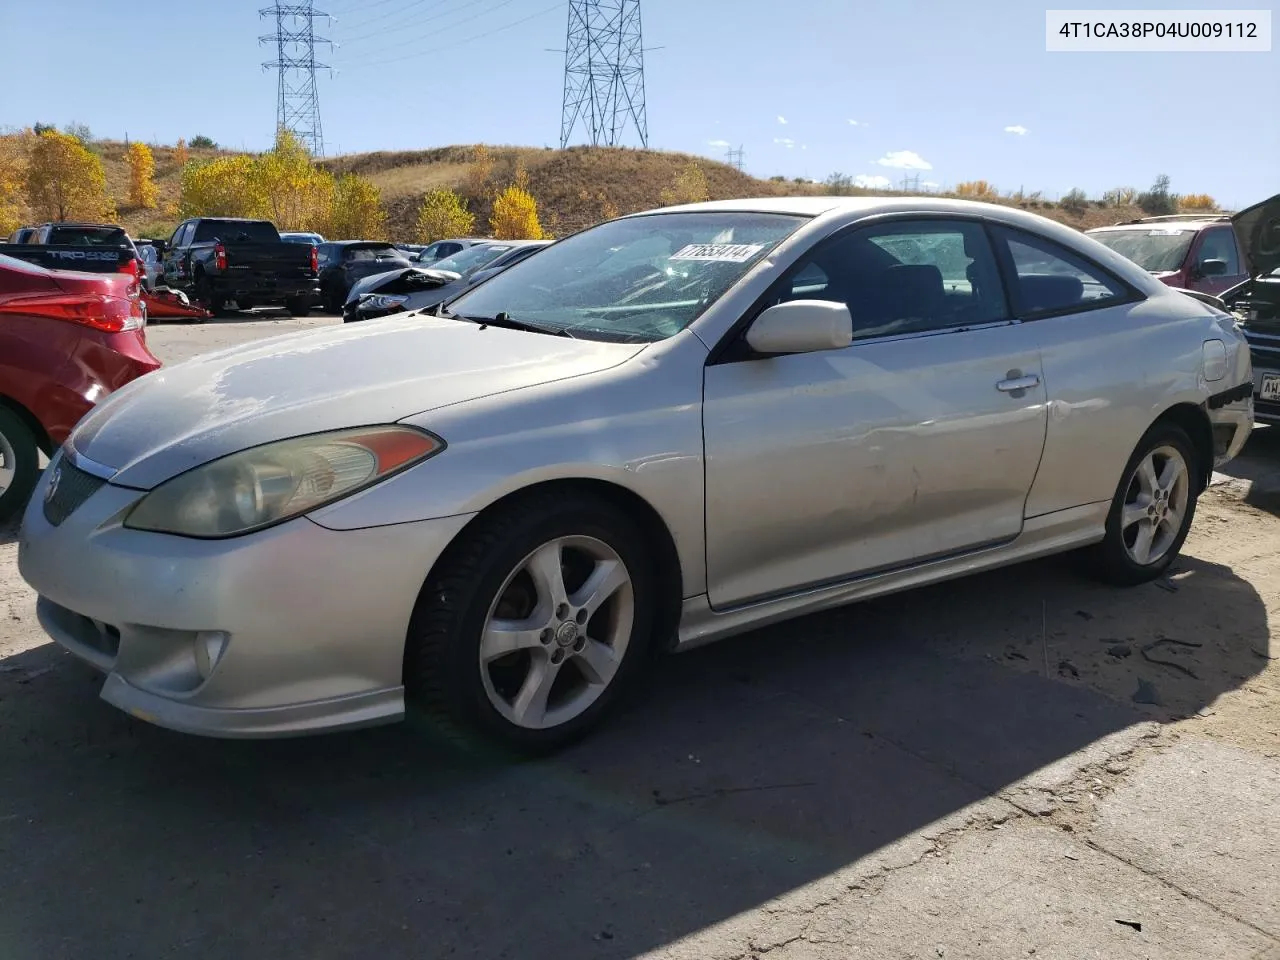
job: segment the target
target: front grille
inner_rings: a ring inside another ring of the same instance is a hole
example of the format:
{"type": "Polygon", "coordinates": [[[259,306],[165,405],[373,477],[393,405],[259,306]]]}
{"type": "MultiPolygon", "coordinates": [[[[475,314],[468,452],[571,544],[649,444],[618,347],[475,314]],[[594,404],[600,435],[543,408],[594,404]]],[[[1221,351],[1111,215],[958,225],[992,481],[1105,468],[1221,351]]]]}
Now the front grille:
{"type": "Polygon", "coordinates": [[[63,457],[58,457],[50,467],[53,472],[43,505],[44,516],[52,526],[59,526],[94,493],[105,484],[104,480],[77,468],[63,457]]]}

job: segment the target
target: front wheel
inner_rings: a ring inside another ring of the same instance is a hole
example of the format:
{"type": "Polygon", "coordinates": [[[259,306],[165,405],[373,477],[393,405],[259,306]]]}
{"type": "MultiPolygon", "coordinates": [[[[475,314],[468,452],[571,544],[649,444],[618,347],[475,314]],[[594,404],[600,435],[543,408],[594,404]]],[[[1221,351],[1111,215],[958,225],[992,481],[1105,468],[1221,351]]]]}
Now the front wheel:
{"type": "Polygon", "coordinates": [[[404,681],[412,702],[451,731],[472,730],[521,753],[540,754],[559,749],[593,729],[635,676],[650,644],[658,600],[649,551],[642,528],[608,501],[585,497],[575,500],[552,494],[528,498],[477,522],[446,555],[423,589],[411,622],[405,656],[404,681]]]}
{"type": "Polygon", "coordinates": [[[1144,436],[1127,465],[1107,518],[1105,539],[1095,548],[1098,572],[1104,581],[1118,585],[1135,585],[1155,580],[1166,572],[1178,555],[1191,527],[1200,490],[1198,479],[1202,471],[1194,445],[1184,430],[1171,423],[1158,423],[1144,436]]]}
{"type": "Polygon", "coordinates": [[[285,304],[286,310],[292,317],[306,317],[310,312],[310,305],[308,299],[304,297],[294,297],[287,300],[285,304]]]}

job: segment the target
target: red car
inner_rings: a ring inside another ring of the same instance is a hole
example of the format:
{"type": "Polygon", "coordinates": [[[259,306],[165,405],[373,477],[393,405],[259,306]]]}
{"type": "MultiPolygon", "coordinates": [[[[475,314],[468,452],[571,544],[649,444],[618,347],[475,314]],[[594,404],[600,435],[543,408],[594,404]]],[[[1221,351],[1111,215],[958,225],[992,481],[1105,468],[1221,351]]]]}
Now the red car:
{"type": "Polygon", "coordinates": [[[101,398],[162,365],[145,343],[146,318],[136,277],[121,273],[95,274],[47,269],[0,254],[0,522],[23,508],[39,475],[39,450],[51,455],[79,421],[101,398]]]}

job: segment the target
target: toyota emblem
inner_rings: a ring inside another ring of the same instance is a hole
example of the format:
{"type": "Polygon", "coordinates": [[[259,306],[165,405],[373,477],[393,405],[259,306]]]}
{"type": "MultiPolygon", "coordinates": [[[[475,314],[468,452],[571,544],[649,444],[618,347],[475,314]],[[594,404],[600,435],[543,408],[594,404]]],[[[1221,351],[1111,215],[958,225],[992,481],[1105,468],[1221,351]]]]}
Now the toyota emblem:
{"type": "Polygon", "coordinates": [[[58,465],[53,472],[44,498],[46,503],[51,501],[56,494],[62,475],[61,465],[58,465]]]}

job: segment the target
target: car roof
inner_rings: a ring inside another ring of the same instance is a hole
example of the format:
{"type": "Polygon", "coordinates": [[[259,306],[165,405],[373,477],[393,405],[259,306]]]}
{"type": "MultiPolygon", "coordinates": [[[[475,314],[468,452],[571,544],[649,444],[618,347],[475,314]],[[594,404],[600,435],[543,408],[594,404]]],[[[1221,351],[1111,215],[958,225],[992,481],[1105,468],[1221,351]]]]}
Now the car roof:
{"type": "Polygon", "coordinates": [[[339,240],[337,241],[326,241],[329,245],[344,246],[362,245],[379,246],[388,246],[393,247],[396,245],[388,241],[366,240],[339,240]]]}
{"type": "Polygon", "coordinates": [[[102,229],[123,230],[124,228],[117,224],[73,221],[59,221],[55,222],[49,222],[40,225],[58,228],[66,227],[73,228],[95,228],[102,229]]]}
{"type": "Polygon", "coordinates": [[[1141,218],[1089,229],[1087,233],[1140,229],[1166,229],[1194,231],[1213,225],[1230,224],[1231,214],[1197,214],[1195,215],[1173,215],[1141,218]]]}

